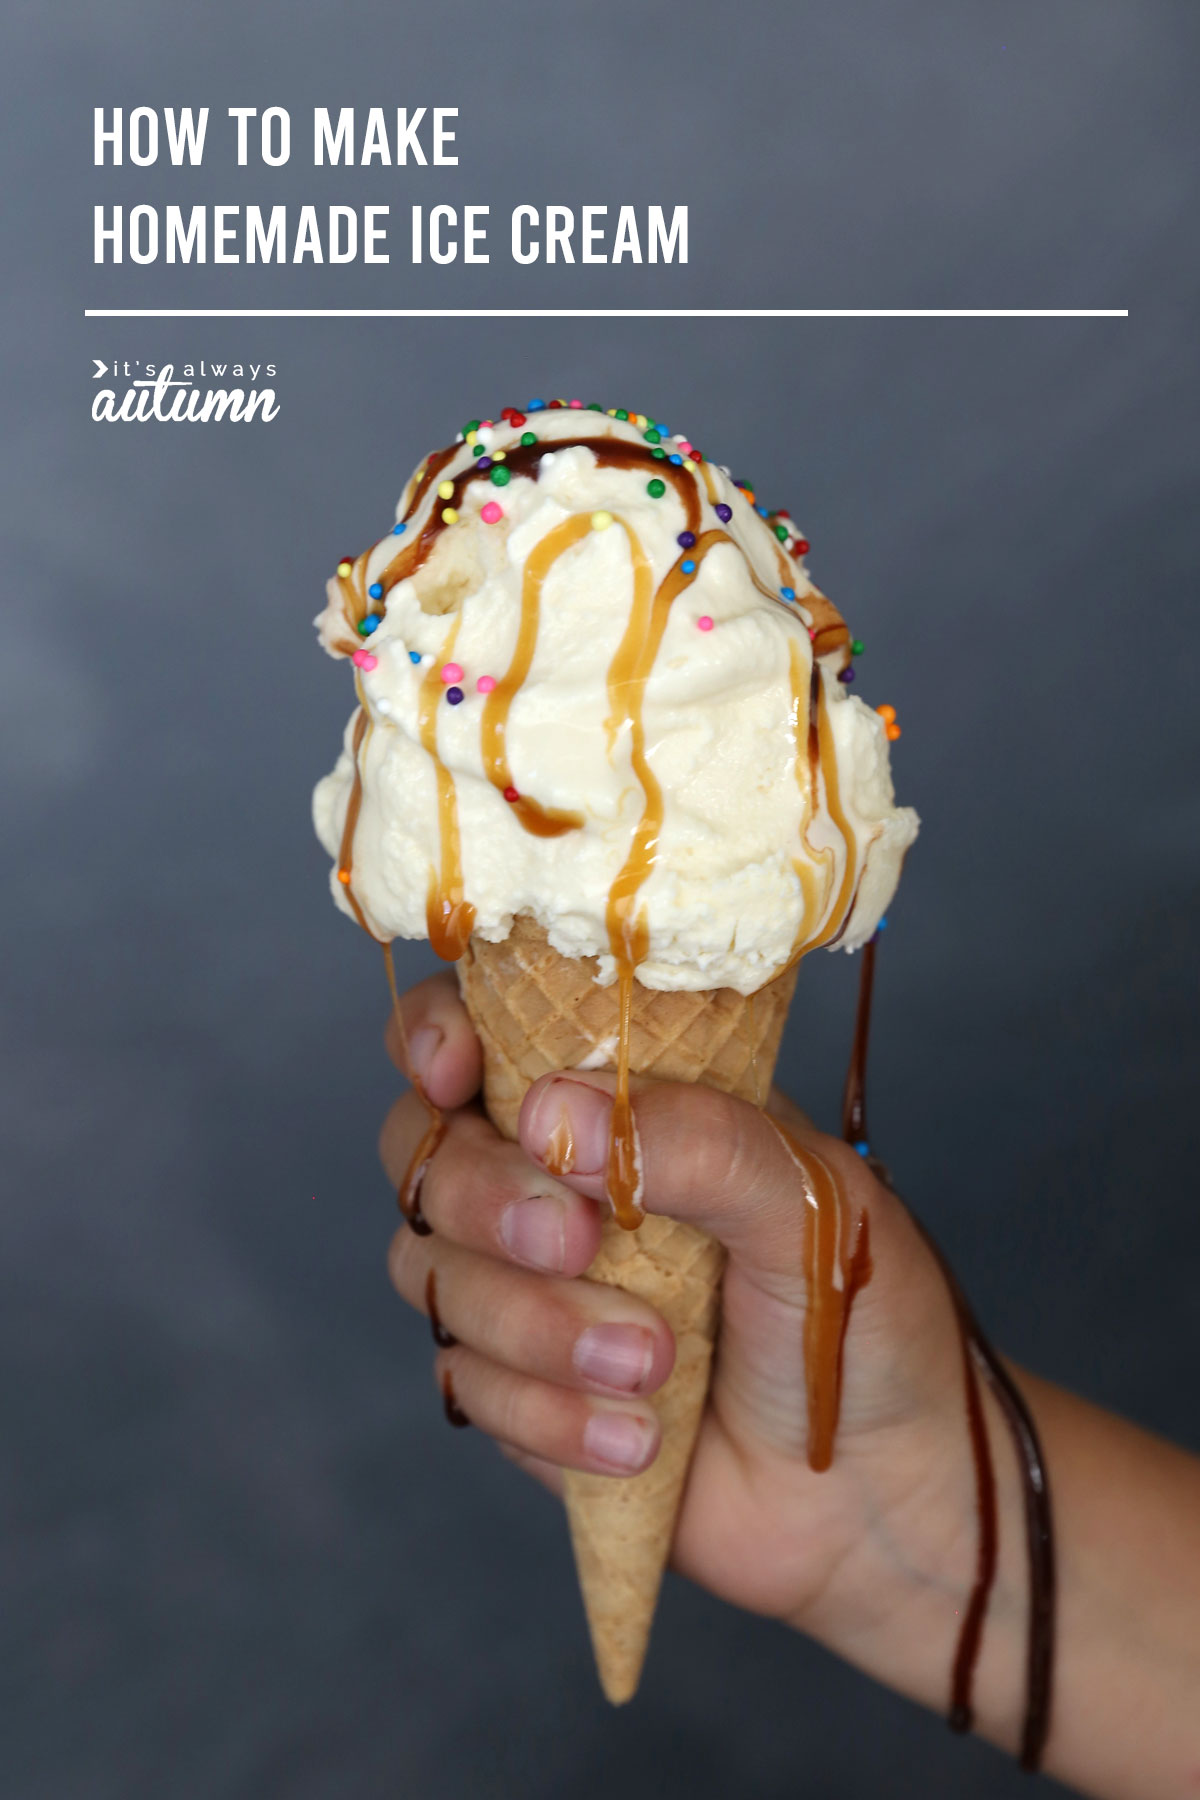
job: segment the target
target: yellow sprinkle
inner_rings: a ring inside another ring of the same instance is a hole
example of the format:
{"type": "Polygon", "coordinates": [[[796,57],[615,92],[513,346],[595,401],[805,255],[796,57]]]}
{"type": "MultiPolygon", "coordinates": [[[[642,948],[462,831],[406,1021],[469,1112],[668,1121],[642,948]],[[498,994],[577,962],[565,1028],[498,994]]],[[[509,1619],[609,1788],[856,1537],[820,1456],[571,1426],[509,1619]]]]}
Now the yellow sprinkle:
{"type": "Polygon", "coordinates": [[[640,429],[644,429],[648,426],[648,421],[645,415],[637,414],[634,422],[640,429]]]}
{"type": "Polygon", "coordinates": [[[591,525],[593,530],[600,531],[604,530],[613,524],[614,518],[611,512],[604,510],[598,510],[591,515],[591,525]]]}
{"type": "Polygon", "coordinates": [[[451,498],[454,491],[454,483],[448,480],[439,484],[438,491],[439,496],[445,499],[451,498]]]}
{"type": "Polygon", "coordinates": [[[468,445],[472,445],[476,442],[478,435],[477,431],[472,430],[466,433],[465,441],[468,445]]]}
{"type": "Polygon", "coordinates": [[[692,459],[688,458],[684,460],[683,465],[684,469],[690,472],[694,472],[696,468],[695,462],[692,459]]]}
{"type": "Polygon", "coordinates": [[[453,507],[447,507],[442,510],[441,517],[444,523],[449,525],[457,522],[459,518],[459,514],[453,507]]]}
{"type": "Polygon", "coordinates": [[[493,463],[501,462],[505,461],[507,457],[507,453],[502,450],[496,450],[492,452],[492,459],[493,463]]]}
{"type": "Polygon", "coordinates": [[[342,577],[346,577],[351,574],[353,565],[350,561],[344,559],[337,564],[337,574],[342,577]]]}
{"type": "Polygon", "coordinates": [[[616,416],[617,409],[611,408],[607,410],[607,416],[614,419],[616,416]]]}

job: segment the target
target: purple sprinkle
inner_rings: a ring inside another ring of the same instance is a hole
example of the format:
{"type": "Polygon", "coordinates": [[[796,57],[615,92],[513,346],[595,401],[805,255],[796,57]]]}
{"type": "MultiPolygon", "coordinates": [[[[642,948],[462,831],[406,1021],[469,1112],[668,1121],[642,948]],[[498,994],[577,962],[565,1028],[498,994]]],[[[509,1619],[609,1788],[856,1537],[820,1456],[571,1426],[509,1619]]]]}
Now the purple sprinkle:
{"type": "Polygon", "coordinates": [[[732,511],[731,507],[724,503],[718,503],[715,508],[716,516],[723,522],[729,522],[732,517],[732,511]]]}
{"type": "Polygon", "coordinates": [[[677,535],[677,542],[682,549],[691,549],[696,544],[696,535],[690,531],[686,530],[677,535]]]}
{"type": "Polygon", "coordinates": [[[461,703],[464,698],[463,690],[457,686],[449,686],[446,691],[446,699],[448,703],[455,706],[461,703]]]}
{"type": "Polygon", "coordinates": [[[474,467],[479,470],[486,470],[491,468],[493,464],[493,459],[485,455],[477,459],[474,467]]]}
{"type": "Polygon", "coordinates": [[[848,665],[838,673],[837,678],[841,683],[851,683],[855,678],[855,672],[852,665],[848,665]]]}

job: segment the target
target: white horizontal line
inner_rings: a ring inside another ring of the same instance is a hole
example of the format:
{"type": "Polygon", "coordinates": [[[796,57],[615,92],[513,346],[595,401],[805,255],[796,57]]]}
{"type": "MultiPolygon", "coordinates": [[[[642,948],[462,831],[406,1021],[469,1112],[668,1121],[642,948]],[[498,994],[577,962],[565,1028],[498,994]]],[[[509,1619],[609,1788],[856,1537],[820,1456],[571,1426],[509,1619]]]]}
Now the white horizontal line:
{"type": "Polygon", "coordinates": [[[193,308],[141,309],[84,309],[86,318],[369,319],[674,319],[894,319],[969,318],[1002,319],[1033,318],[1129,318],[1129,309],[954,309],[946,308],[672,309],[660,308],[596,309],[413,308],[401,309],[205,309],[193,308]]]}

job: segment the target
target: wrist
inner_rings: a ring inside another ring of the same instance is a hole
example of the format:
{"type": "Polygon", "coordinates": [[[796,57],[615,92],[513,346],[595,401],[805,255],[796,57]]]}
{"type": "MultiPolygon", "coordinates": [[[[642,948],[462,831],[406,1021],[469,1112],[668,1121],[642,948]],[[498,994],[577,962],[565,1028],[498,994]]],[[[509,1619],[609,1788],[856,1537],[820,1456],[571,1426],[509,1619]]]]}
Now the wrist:
{"type": "MultiPolygon", "coordinates": [[[[976,1471],[961,1388],[957,1399],[935,1416],[873,1434],[871,1441],[840,1447],[834,1465],[845,1529],[844,1546],[827,1580],[786,1621],[878,1680],[948,1718],[952,1710],[964,1623],[970,1612],[980,1570],[981,1521],[976,1471]]],[[[995,1570],[986,1599],[968,1692],[975,1731],[1010,1750],[1017,1749],[1023,1712],[1028,1584],[1022,1500],[1015,1462],[999,1410],[987,1395],[982,1402],[996,1485],[995,1570]]]]}

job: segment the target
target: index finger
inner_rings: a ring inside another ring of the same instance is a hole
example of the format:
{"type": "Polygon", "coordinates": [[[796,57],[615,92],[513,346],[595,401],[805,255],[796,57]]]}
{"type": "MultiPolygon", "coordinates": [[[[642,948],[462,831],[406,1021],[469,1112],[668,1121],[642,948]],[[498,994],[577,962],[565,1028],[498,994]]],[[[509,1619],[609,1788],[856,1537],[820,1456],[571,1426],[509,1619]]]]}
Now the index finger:
{"type": "Polygon", "coordinates": [[[394,1008],[385,1031],[385,1045],[397,1067],[410,1079],[416,1078],[429,1100],[439,1108],[451,1109],[461,1107],[479,1091],[482,1077],[482,1058],[478,1041],[460,997],[456,977],[449,971],[432,976],[399,996],[399,1021],[394,1008]]]}

